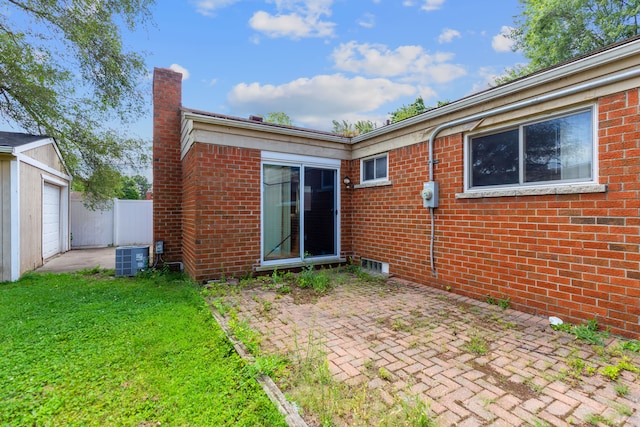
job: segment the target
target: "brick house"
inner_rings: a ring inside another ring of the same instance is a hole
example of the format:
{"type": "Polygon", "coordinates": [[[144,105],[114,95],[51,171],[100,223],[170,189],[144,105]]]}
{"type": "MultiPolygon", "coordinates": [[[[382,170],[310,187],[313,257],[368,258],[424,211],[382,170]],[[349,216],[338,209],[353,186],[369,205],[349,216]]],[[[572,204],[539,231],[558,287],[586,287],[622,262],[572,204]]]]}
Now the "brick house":
{"type": "Polygon", "coordinates": [[[637,37],[577,59],[350,139],[334,134],[187,109],[181,106],[181,75],[166,69],[154,70],[154,240],[164,240],[166,261],[182,261],[188,274],[198,281],[271,269],[300,266],[302,262],[335,263],[351,259],[371,269],[479,299],[508,297],[516,309],[576,322],[594,317],[615,332],[637,337],[640,330],[640,41],[637,37]]]}

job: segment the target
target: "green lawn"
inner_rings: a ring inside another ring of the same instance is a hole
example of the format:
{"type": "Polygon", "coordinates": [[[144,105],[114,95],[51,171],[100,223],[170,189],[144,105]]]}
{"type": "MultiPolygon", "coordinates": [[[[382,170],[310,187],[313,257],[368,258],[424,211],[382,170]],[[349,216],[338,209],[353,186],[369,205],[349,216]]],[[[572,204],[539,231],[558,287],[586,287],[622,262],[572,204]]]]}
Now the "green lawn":
{"type": "Polygon", "coordinates": [[[115,278],[102,274],[65,274],[57,275],[29,274],[16,283],[0,284],[0,426],[32,425],[115,425],[136,426],[175,425],[214,426],[286,426],[284,420],[262,390],[213,319],[195,285],[179,276],[157,276],[142,278],[115,278]]]}

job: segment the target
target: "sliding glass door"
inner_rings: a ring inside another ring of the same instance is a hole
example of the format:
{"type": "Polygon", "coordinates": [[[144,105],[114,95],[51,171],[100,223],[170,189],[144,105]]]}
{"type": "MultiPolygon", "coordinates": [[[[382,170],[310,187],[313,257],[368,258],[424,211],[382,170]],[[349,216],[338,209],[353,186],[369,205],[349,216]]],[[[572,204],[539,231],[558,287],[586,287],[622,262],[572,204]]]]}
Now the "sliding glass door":
{"type": "Polygon", "coordinates": [[[279,164],[263,162],[262,169],[262,220],[263,264],[279,264],[283,261],[294,262],[313,257],[334,257],[338,255],[338,249],[337,168],[319,167],[314,165],[296,164],[279,164]]]}

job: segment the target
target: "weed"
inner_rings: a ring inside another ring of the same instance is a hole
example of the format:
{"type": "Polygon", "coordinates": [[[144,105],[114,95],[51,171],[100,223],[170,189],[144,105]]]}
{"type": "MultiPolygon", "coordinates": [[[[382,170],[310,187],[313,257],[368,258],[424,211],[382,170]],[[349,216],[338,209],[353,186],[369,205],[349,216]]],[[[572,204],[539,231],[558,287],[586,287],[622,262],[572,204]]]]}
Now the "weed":
{"type": "Polygon", "coordinates": [[[291,288],[289,284],[282,284],[281,286],[276,289],[276,292],[283,295],[289,294],[291,292],[291,288]]]}
{"type": "Polygon", "coordinates": [[[568,373],[572,376],[576,378],[578,378],[581,376],[582,372],[585,367],[585,362],[581,359],[576,357],[574,358],[569,360],[568,363],[570,369],[568,373]]]}
{"type": "Polygon", "coordinates": [[[436,427],[436,423],[433,415],[430,410],[429,406],[417,397],[410,398],[401,400],[397,406],[379,423],[382,427],[396,426],[436,427]]]}
{"type": "Polygon", "coordinates": [[[508,296],[503,297],[505,298],[500,299],[497,301],[497,305],[504,310],[505,310],[510,307],[510,297],[508,296]]]}
{"type": "Polygon", "coordinates": [[[487,295],[485,299],[486,302],[491,305],[495,305],[496,303],[496,301],[494,297],[490,295],[487,295]]]}
{"type": "Polygon", "coordinates": [[[317,294],[321,295],[327,293],[331,288],[331,283],[327,274],[324,270],[316,271],[312,265],[306,265],[296,278],[296,282],[299,287],[305,289],[312,289],[317,294]]]}
{"type": "Polygon", "coordinates": [[[391,381],[392,379],[392,375],[386,368],[382,367],[381,366],[378,370],[378,376],[382,379],[386,381],[391,381]]]}
{"type": "Polygon", "coordinates": [[[619,414],[623,416],[630,416],[633,414],[633,410],[627,405],[614,403],[613,406],[614,408],[618,413],[619,414]]]}
{"type": "Polygon", "coordinates": [[[532,422],[531,425],[535,427],[550,427],[550,426],[546,421],[535,418],[532,422]]]}
{"type": "Polygon", "coordinates": [[[248,351],[253,355],[258,355],[259,353],[261,341],[261,335],[251,329],[247,321],[239,319],[235,310],[230,310],[228,324],[230,330],[234,337],[244,344],[248,351]]]}
{"type": "Polygon", "coordinates": [[[630,358],[624,357],[615,365],[604,366],[600,371],[603,375],[613,381],[617,380],[619,376],[622,371],[627,371],[635,373],[640,373],[640,368],[630,363],[630,358]]]}
{"type": "Polygon", "coordinates": [[[222,299],[218,298],[215,299],[211,301],[211,303],[216,310],[223,316],[226,316],[227,312],[228,314],[232,307],[225,303],[222,299]]]}
{"type": "Polygon", "coordinates": [[[391,328],[393,331],[397,331],[408,332],[412,329],[410,324],[406,324],[400,319],[395,319],[392,324],[391,328]]]}
{"type": "Polygon", "coordinates": [[[628,341],[625,341],[619,344],[620,348],[624,350],[628,350],[634,352],[640,352],[640,341],[638,340],[632,340],[628,341]]]}
{"type": "Polygon", "coordinates": [[[471,334],[470,341],[463,346],[468,352],[480,355],[485,355],[488,351],[488,344],[486,339],[477,332],[471,334]]]}
{"type": "Polygon", "coordinates": [[[598,414],[587,414],[585,417],[585,421],[590,424],[596,426],[597,426],[602,423],[603,424],[607,426],[615,426],[616,424],[614,419],[605,417],[605,416],[598,414]]]}
{"type": "Polygon", "coordinates": [[[557,325],[551,325],[552,329],[569,333],[575,335],[577,339],[583,340],[590,344],[598,346],[604,346],[604,340],[610,335],[605,331],[598,331],[597,321],[593,319],[580,325],[572,325],[568,323],[564,323],[557,325]]]}
{"type": "Polygon", "coordinates": [[[620,396],[624,396],[628,394],[629,392],[629,387],[625,384],[621,383],[617,383],[614,385],[614,389],[617,395],[620,396]]]}
{"type": "Polygon", "coordinates": [[[531,389],[537,393],[541,393],[543,391],[544,387],[534,382],[533,379],[536,377],[529,377],[524,379],[523,383],[531,389]]]}

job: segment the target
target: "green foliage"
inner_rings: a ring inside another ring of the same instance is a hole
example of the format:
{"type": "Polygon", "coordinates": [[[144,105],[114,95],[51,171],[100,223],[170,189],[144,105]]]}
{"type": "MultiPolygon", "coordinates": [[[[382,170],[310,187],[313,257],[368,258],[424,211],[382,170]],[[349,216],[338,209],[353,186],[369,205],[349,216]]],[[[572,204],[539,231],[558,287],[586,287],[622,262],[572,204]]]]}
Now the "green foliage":
{"type": "Polygon", "coordinates": [[[600,346],[604,345],[604,340],[610,335],[605,331],[598,331],[597,321],[594,319],[580,325],[573,325],[568,323],[564,323],[557,325],[552,325],[551,328],[555,330],[569,333],[574,335],[579,339],[585,341],[590,344],[600,346]]]}
{"type": "Polygon", "coordinates": [[[603,0],[570,0],[560,1],[538,0],[520,0],[522,12],[515,20],[515,28],[510,36],[515,42],[514,49],[522,52],[530,61],[529,65],[513,71],[515,77],[548,67],[639,34],[638,17],[640,13],[640,6],[637,1],[603,0]]]}
{"type": "Polygon", "coordinates": [[[124,176],[121,179],[120,187],[117,196],[118,199],[131,200],[140,200],[140,195],[137,186],[136,182],[134,181],[132,177],[124,176]]]}
{"type": "Polygon", "coordinates": [[[424,105],[424,101],[422,97],[418,97],[414,102],[408,105],[404,105],[398,109],[394,111],[389,113],[391,116],[391,123],[395,123],[422,113],[429,109],[424,105]]]}
{"type": "Polygon", "coordinates": [[[212,318],[195,285],[178,274],[158,275],[146,278],[116,278],[97,275],[64,274],[60,275],[28,274],[17,282],[0,286],[0,425],[81,425],[92,426],[115,425],[230,425],[247,426],[264,425],[287,426],[282,417],[247,370],[245,365],[212,318]]]}
{"type": "Polygon", "coordinates": [[[346,120],[340,122],[336,120],[332,120],[333,128],[333,133],[339,134],[348,137],[353,137],[370,132],[377,128],[377,124],[369,120],[365,121],[363,120],[352,123],[346,120]]]}
{"type": "Polygon", "coordinates": [[[329,278],[327,274],[324,270],[315,270],[312,265],[306,265],[296,278],[296,282],[300,288],[306,289],[309,288],[314,290],[316,294],[324,294],[330,290],[332,286],[329,278]]]}
{"type": "Polygon", "coordinates": [[[399,403],[380,423],[381,427],[398,426],[433,427],[438,426],[429,407],[425,402],[418,397],[411,397],[413,398],[399,399],[399,403]]]}
{"type": "Polygon", "coordinates": [[[382,367],[381,366],[378,370],[378,376],[382,379],[386,381],[391,381],[392,379],[392,375],[386,368],[382,367]]]}
{"type": "Polygon", "coordinates": [[[151,185],[145,177],[140,175],[132,176],[120,176],[120,181],[117,185],[116,198],[126,200],[144,200],[146,197],[147,190],[151,188],[151,185]]]}
{"type": "Polygon", "coordinates": [[[477,332],[472,333],[468,342],[463,346],[468,352],[479,355],[485,355],[488,351],[488,344],[486,338],[482,336],[477,332]]]}
{"type": "Polygon", "coordinates": [[[505,296],[504,298],[498,300],[498,306],[504,310],[505,310],[510,307],[510,298],[509,296],[505,296]]]}
{"type": "Polygon", "coordinates": [[[264,121],[269,123],[273,123],[282,125],[293,126],[293,124],[290,118],[286,113],[282,112],[270,112],[264,121]]]}
{"type": "Polygon", "coordinates": [[[620,383],[616,383],[614,386],[614,389],[617,395],[620,396],[624,396],[628,394],[629,392],[629,387],[625,384],[620,383]]]}
{"type": "Polygon", "coordinates": [[[621,343],[620,344],[620,348],[624,350],[628,350],[634,352],[640,352],[640,341],[638,340],[628,340],[630,341],[625,341],[621,343]]]}
{"type": "Polygon", "coordinates": [[[640,373],[640,368],[631,363],[630,359],[623,357],[616,365],[612,365],[606,366],[601,369],[601,373],[608,378],[613,381],[617,380],[622,371],[627,371],[632,372],[637,374],[640,373]]]}
{"type": "Polygon", "coordinates": [[[126,125],[142,116],[146,109],[141,85],[148,72],[141,54],[126,51],[123,46],[121,30],[134,31],[151,17],[152,0],[112,0],[85,2],[57,2],[45,0],[2,0],[0,4],[3,13],[0,19],[0,116],[29,133],[48,135],[57,141],[67,165],[75,180],[81,182],[90,204],[115,197],[112,172],[123,170],[128,167],[144,167],[148,162],[148,143],[132,136],[126,125]]]}

